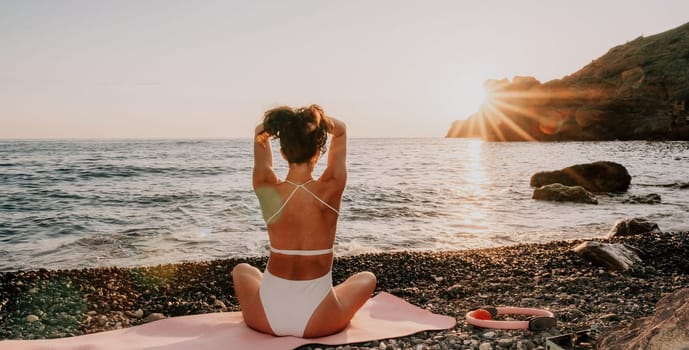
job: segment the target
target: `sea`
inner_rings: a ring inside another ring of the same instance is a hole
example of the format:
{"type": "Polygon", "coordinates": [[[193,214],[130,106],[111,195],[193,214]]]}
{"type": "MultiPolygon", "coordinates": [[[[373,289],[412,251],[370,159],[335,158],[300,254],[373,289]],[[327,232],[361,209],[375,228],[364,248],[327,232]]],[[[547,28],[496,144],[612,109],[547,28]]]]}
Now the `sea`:
{"type": "MultiPolygon", "coordinates": [[[[559,240],[605,237],[617,220],[629,217],[642,217],[657,223],[662,231],[689,231],[689,142],[557,142],[551,143],[505,142],[501,143],[467,139],[425,138],[353,139],[348,142],[348,181],[342,203],[335,246],[335,256],[408,250],[421,251],[457,250],[559,240]],[[598,195],[599,205],[534,201],[529,181],[532,173],[600,160],[614,161],[626,166],[633,179],[628,193],[598,195]],[[656,192],[663,199],[657,204],[631,204],[623,201],[631,195],[643,195],[656,192]]],[[[251,139],[220,140],[0,140],[0,272],[41,268],[62,269],[108,266],[135,266],[226,258],[267,256],[269,247],[265,225],[251,183],[253,159],[251,139]]],[[[283,179],[287,169],[274,144],[276,173],[283,179]]],[[[324,171],[323,161],[315,168],[316,177],[324,171]]]]}

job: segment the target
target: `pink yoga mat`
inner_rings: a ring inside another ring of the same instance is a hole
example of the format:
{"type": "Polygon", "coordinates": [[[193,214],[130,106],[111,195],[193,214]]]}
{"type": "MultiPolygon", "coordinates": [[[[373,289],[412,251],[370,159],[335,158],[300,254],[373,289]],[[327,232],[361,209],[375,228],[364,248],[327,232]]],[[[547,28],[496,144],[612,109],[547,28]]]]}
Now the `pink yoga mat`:
{"type": "Polygon", "coordinates": [[[447,329],[455,326],[456,322],[455,318],[431,313],[390,294],[383,292],[371,299],[359,310],[347,328],[339,333],[327,337],[307,339],[292,337],[276,337],[253,331],[244,324],[241,313],[237,312],[213,313],[169,318],[134,327],[74,337],[44,340],[14,340],[0,341],[0,350],[58,350],[65,349],[86,350],[185,349],[203,349],[207,350],[220,349],[292,349],[302,345],[311,344],[336,345],[399,337],[427,330],[447,329]]]}

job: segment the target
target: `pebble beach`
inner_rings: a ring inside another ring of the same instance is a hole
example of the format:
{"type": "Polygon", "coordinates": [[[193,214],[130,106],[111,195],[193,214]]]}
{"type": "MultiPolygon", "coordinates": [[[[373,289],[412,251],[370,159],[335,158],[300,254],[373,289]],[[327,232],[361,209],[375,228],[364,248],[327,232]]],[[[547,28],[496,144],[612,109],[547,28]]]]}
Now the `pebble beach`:
{"type": "MultiPolygon", "coordinates": [[[[545,349],[546,338],[582,330],[604,332],[614,326],[630,324],[633,320],[651,315],[658,300],[665,294],[689,285],[689,232],[660,232],[600,241],[624,243],[637,247],[643,252],[643,262],[626,271],[610,271],[594,265],[575,254],[571,249],[583,240],[516,245],[483,249],[437,252],[401,252],[370,254],[335,258],[333,270],[334,283],[339,283],[356,271],[371,270],[378,278],[377,292],[388,292],[430,311],[456,317],[457,326],[449,330],[422,332],[406,337],[333,347],[311,344],[301,349],[545,349]],[[536,307],[552,311],[557,319],[557,327],[543,331],[484,329],[466,324],[465,315],[469,309],[482,305],[536,307]]],[[[114,267],[62,270],[43,269],[0,273],[0,339],[35,339],[73,336],[133,326],[167,317],[214,312],[239,311],[229,271],[238,263],[247,262],[263,269],[267,258],[244,258],[181,263],[143,267],[114,267]]]]}

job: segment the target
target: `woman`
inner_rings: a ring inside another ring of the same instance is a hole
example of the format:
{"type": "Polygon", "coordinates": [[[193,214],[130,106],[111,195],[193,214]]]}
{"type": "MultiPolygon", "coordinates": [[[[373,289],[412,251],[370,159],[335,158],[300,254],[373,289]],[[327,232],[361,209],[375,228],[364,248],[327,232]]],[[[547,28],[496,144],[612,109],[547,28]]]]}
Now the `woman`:
{"type": "Polygon", "coordinates": [[[246,325],[258,331],[279,336],[318,337],[335,333],[345,328],[355,313],[366,301],[375,289],[376,279],[371,272],[362,272],[354,275],[338,286],[332,287],[333,247],[340,204],[346,181],[346,125],[335,118],[327,117],[318,105],[295,109],[280,107],[266,111],[262,124],[255,128],[253,183],[267,226],[271,249],[267,267],[263,274],[253,266],[244,263],[236,266],[233,271],[234,286],[246,325]],[[288,163],[289,169],[284,181],[280,181],[273,170],[270,137],[279,138],[282,156],[288,163]],[[316,181],[312,176],[313,170],[321,154],[324,154],[328,132],[331,136],[326,169],[316,181]]]}

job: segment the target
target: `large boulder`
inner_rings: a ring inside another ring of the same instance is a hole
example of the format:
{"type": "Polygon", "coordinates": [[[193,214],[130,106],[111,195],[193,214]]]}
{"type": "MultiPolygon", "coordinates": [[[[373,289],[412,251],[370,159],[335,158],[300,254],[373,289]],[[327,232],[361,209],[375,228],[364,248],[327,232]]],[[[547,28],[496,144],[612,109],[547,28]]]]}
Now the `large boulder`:
{"type": "Polygon", "coordinates": [[[533,175],[530,180],[530,184],[533,188],[555,183],[559,183],[568,186],[582,186],[587,190],[593,192],[623,192],[627,190],[631,181],[631,177],[626,168],[620,164],[614,162],[604,161],[574,165],[555,171],[545,171],[539,172],[533,175]]]}
{"type": "Polygon", "coordinates": [[[669,350],[680,350],[689,349],[689,288],[684,288],[664,296],[658,302],[653,316],[637,320],[626,326],[618,326],[601,334],[596,345],[597,349],[644,350],[658,349],[669,350]]]}
{"type": "Polygon", "coordinates": [[[586,241],[575,247],[573,251],[583,258],[591,262],[595,265],[607,268],[613,270],[627,270],[641,261],[640,257],[641,253],[639,249],[625,244],[614,243],[605,243],[594,241],[586,241]]]}
{"type": "Polygon", "coordinates": [[[617,221],[609,233],[607,237],[608,238],[627,236],[637,235],[650,232],[659,232],[660,230],[658,225],[654,222],[650,222],[643,218],[625,218],[617,221]]]}
{"type": "Polygon", "coordinates": [[[566,186],[559,183],[554,183],[537,188],[534,190],[532,198],[537,200],[556,201],[565,201],[581,203],[598,204],[598,202],[594,195],[587,191],[582,186],[566,186]]]}

